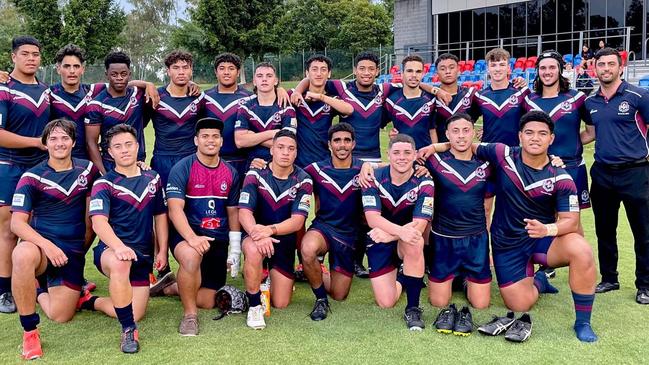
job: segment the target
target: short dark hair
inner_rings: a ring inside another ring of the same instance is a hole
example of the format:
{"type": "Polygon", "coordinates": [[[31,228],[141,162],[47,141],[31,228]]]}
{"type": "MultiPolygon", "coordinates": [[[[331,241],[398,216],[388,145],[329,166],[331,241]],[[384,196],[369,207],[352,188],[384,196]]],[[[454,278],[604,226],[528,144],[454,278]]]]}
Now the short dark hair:
{"type": "Polygon", "coordinates": [[[445,60],[452,60],[456,62],[457,63],[459,63],[459,59],[456,55],[449,53],[443,53],[445,54],[441,54],[435,61],[435,67],[437,68],[440,62],[444,61],[445,60]]]}
{"type": "Polygon", "coordinates": [[[132,135],[136,140],[137,142],[137,131],[132,126],[122,123],[123,124],[118,124],[109,129],[106,133],[107,146],[111,147],[110,146],[113,137],[117,135],[127,133],[132,135]]]}
{"type": "Polygon", "coordinates": [[[255,72],[260,68],[271,68],[276,74],[276,69],[274,65],[271,62],[265,61],[257,64],[254,70],[255,72]]]}
{"type": "Polygon", "coordinates": [[[17,36],[12,39],[12,52],[16,52],[18,48],[24,45],[32,45],[38,47],[39,51],[43,48],[41,44],[37,39],[32,36],[17,36]]]}
{"type": "Polygon", "coordinates": [[[273,138],[273,142],[282,137],[287,137],[293,139],[297,144],[297,137],[295,133],[289,129],[285,128],[283,128],[277,132],[273,138]]]}
{"type": "Polygon", "coordinates": [[[620,53],[616,50],[610,47],[604,47],[596,52],[594,58],[596,63],[602,56],[616,55],[615,56],[617,57],[619,65],[622,65],[622,59],[620,53]]]}
{"type": "Polygon", "coordinates": [[[409,62],[418,62],[422,64],[423,66],[424,62],[424,61],[422,57],[418,55],[407,55],[402,61],[402,68],[405,68],[406,63],[409,62]]]}
{"type": "Polygon", "coordinates": [[[84,51],[78,46],[74,44],[67,44],[67,45],[58,50],[55,56],[55,63],[60,64],[66,56],[72,56],[77,57],[82,64],[85,62],[84,51]]]}
{"type": "Polygon", "coordinates": [[[409,143],[412,145],[413,149],[416,149],[416,144],[413,138],[407,134],[399,133],[389,141],[388,148],[389,149],[391,149],[394,144],[399,143],[409,143]]]}
{"type": "Polygon", "coordinates": [[[364,60],[368,60],[374,62],[377,67],[378,67],[380,63],[379,59],[377,55],[371,52],[360,52],[355,58],[354,63],[354,67],[358,66],[359,62],[364,60]]]}
{"type": "Polygon", "coordinates": [[[306,69],[309,69],[310,65],[314,62],[322,62],[326,63],[327,66],[329,71],[331,71],[333,66],[331,59],[323,55],[321,55],[317,54],[312,56],[307,59],[305,63],[306,69]]]}
{"type": "Polygon", "coordinates": [[[126,53],[119,51],[116,52],[112,52],[108,54],[105,58],[104,62],[105,68],[107,71],[111,64],[126,64],[130,70],[131,60],[130,58],[126,53]]]}
{"type": "Polygon", "coordinates": [[[185,61],[191,68],[193,65],[193,58],[191,53],[180,50],[174,50],[167,55],[164,60],[164,65],[168,68],[174,64],[179,61],[185,61]]]}
{"type": "Polygon", "coordinates": [[[46,145],[47,140],[52,132],[55,128],[59,128],[63,130],[73,141],[76,141],[76,124],[70,120],[64,119],[54,119],[46,124],[41,135],[41,141],[43,145],[46,145]]]}
{"type": "Polygon", "coordinates": [[[223,63],[231,63],[235,66],[237,70],[240,70],[242,61],[241,61],[240,57],[235,54],[226,52],[227,53],[222,53],[216,56],[214,62],[214,69],[217,69],[220,64],[223,63]]]}
{"type": "Polygon", "coordinates": [[[519,131],[523,131],[525,125],[531,122],[540,122],[546,124],[549,128],[550,132],[553,133],[554,131],[554,124],[550,116],[546,112],[538,110],[533,110],[528,112],[521,117],[519,127],[519,131]]]}
{"type": "Polygon", "coordinates": [[[328,140],[331,141],[333,137],[333,133],[334,134],[338,132],[349,132],[351,135],[352,140],[355,140],[355,131],[352,125],[346,122],[341,122],[331,126],[328,130],[328,140]]]}
{"type": "Polygon", "coordinates": [[[476,123],[475,122],[472,117],[468,114],[463,112],[459,112],[449,117],[446,121],[446,126],[447,126],[451,123],[458,120],[466,120],[470,122],[472,124],[476,123]]]}

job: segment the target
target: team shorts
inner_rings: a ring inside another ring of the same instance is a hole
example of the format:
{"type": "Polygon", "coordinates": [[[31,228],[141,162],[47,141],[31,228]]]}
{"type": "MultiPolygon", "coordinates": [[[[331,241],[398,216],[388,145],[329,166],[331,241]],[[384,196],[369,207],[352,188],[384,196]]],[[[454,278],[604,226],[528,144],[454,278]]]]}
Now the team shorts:
{"type": "Polygon", "coordinates": [[[11,206],[14,193],[19,180],[23,173],[27,171],[30,167],[26,165],[4,161],[0,161],[0,206],[11,206]]]}
{"type": "Polygon", "coordinates": [[[172,168],[176,163],[185,157],[180,155],[153,155],[151,162],[151,168],[159,174],[161,178],[162,186],[166,187],[169,175],[172,168]]]}
{"type": "Polygon", "coordinates": [[[580,209],[586,209],[591,207],[590,197],[588,187],[588,179],[587,170],[585,164],[582,164],[577,166],[565,168],[566,172],[571,176],[576,186],[579,201],[579,205],[580,209]]]}
{"type": "Polygon", "coordinates": [[[62,285],[76,291],[80,291],[84,283],[85,251],[81,248],[84,242],[80,242],[77,249],[69,248],[63,245],[60,245],[55,242],[56,245],[64,252],[68,259],[68,263],[61,267],[56,267],[48,260],[48,262],[45,274],[47,281],[47,286],[50,287],[60,286],[62,285]]]}
{"type": "Polygon", "coordinates": [[[524,245],[512,248],[500,249],[493,249],[493,255],[494,267],[499,287],[506,287],[528,277],[534,277],[534,264],[538,264],[547,266],[547,253],[555,237],[545,237],[538,239],[527,239],[524,245]]]}
{"type": "Polygon", "coordinates": [[[491,282],[491,273],[489,259],[489,242],[487,231],[474,235],[462,237],[450,237],[444,236],[431,232],[429,243],[433,247],[428,253],[432,256],[427,260],[429,272],[429,279],[431,282],[440,283],[451,280],[457,276],[465,277],[468,281],[480,284],[491,282]]]}
{"type": "Polygon", "coordinates": [[[372,278],[378,277],[384,275],[393,271],[400,266],[402,261],[398,254],[398,241],[394,241],[387,243],[376,243],[367,236],[366,244],[367,242],[367,250],[366,252],[368,260],[369,277],[372,278]]]}
{"type": "MultiPolygon", "coordinates": [[[[147,288],[150,284],[149,276],[153,270],[153,259],[152,255],[143,254],[136,249],[134,249],[138,261],[131,261],[131,265],[129,277],[131,285],[135,287],[141,287],[146,286],[147,288]]],[[[94,259],[94,263],[97,268],[102,274],[107,275],[102,271],[101,264],[101,256],[109,247],[102,242],[101,242],[93,249],[94,259]]]]}
{"type": "Polygon", "coordinates": [[[354,254],[356,238],[356,234],[346,235],[340,233],[331,227],[320,222],[314,221],[309,228],[309,231],[316,231],[322,235],[327,245],[329,260],[329,265],[330,271],[336,271],[348,277],[353,277],[354,273],[354,254]]]}
{"type": "MultiPolygon", "coordinates": [[[[202,257],[200,268],[201,268],[201,283],[200,287],[215,290],[217,290],[224,286],[226,282],[227,268],[227,261],[229,241],[223,241],[215,240],[210,242],[210,248],[202,257]]],[[[184,241],[184,238],[174,230],[170,233],[169,242],[171,251],[175,258],[175,249],[180,242],[184,241]]]]}

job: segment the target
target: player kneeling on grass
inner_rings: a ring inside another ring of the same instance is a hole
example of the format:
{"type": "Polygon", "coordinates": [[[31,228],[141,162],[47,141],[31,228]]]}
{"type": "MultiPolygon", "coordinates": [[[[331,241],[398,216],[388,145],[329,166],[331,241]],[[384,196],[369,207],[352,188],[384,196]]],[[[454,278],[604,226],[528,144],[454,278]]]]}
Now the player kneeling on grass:
{"type": "Polygon", "coordinates": [[[49,122],[43,131],[42,142],[48,149],[49,158],[27,171],[19,180],[13,199],[11,229],[21,240],[13,251],[12,290],[24,331],[22,356],[26,359],[34,359],[43,356],[37,326],[40,320],[39,315],[34,312],[37,301],[48,318],[59,323],[70,321],[75,313],[82,285],[86,251],[91,242],[90,226],[87,214],[87,201],[92,183],[99,175],[98,169],[89,161],[70,157],[75,141],[75,123],[60,119],[49,122]],[[47,286],[35,288],[35,278],[42,275],[47,278],[47,286]]]}
{"type": "Polygon", "coordinates": [[[109,278],[109,288],[110,298],[87,297],[82,299],[81,309],[98,310],[118,319],[122,327],[121,350],[126,353],[135,353],[140,349],[136,322],[144,316],[149,298],[149,275],[152,271],[154,263],[153,223],[155,219],[155,238],[158,246],[155,264],[159,271],[167,266],[167,249],[168,227],[166,202],[159,175],[154,170],[144,171],[137,166],[138,145],[135,128],[124,124],[118,124],[106,132],[108,151],[117,166],[101,178],[97,180],[93,186],[89,209],[93,227],[100,241],[94,249],[94,262],[99,271],[109,278]]]}
{"type": "Polygon", "coordinates": [[[389,143],[388,153],[390,165],[376,170],[371,186],[363,189],[362,200],[367,222],[371,229],[367,243],[367,252],[372,287],[377,304],[383,308],[393,307],[399,298],[403,287],[408,295],[404,318],[409,330],[422,330],[425,326],[422,318],[422,310],[419,306],[420,293],[423,286],[424,266],[423,246],[424,242],[422,235],[433,214],[434,183],[429,177],[416,177],[413,165],[417,154],[413,137],[398,133],[389,143]],[[397,278],[397,269],[403,260],[403,274],[397,278]]]}
{"type": "Polygon", "coordinates": [[[220,158],[219,152],[223,142],[222,133],[224,125],[222,121],[212,118],[204,118],[197,121],[194,142],[198,148],[196,153],[182,159],[171,169],[166,189],[168,200],[170,218],[175,227],[169,238],[172,251],[180,266],[178,272],[178,288],[184,311],[184,315],[179,327],[179,333],[184,336],[197,336],[199,332],[197,308],[214,308],[216,291],[225,285],[229,245],[232,257],[232,272],[236,275],[239,267],[241,248],[241,234],[239,230],[238,217],[239,178],[235,169],[220,158]]]}
{"type": "Polygon", "coordinates": [[[265,329],[264,310],[261,304],[260,284],[262,279],[262,264],[265,257],[269,258],[271,284],[270,291],[272,305],[277,308],[285,308],[290,303],[294,281],[294,266],[297,238],[297,233],[303,226],[310,209],[310,196],[312,192],[312,181],[308,174],[294,164],[297,152],[297,141],[295,133],[284,128],[275,135],[270,151],[272,158],[271,163],[263,169],[252,169],[246,174],[239,200],[239,221],[248,235],[243,241],[245,287],[250,307],[247,317],[247,326],[256,329],[265,329]]]}
{"type": "MultiPolygon", "coordinates": [[[[554,122],[544,111],[530,111],[521,118],[519,136],[522,147],[509,147],[500,143],[475,144],[471,147],[477,158],[492,163],[497,182],[495,214],[491,228],[494,267],[502,296],[506,306],[513,311],[526,312],[537,302],[540,293],[555,293],[559,290],[550,285],[544,272],[533,273],[534,263],[555,267],[569,266],[569,281],[575,306],[576,318],[574,329],[579,340],[589,342],[596,341],[597,337],[591,328],[590,321],[595,285],[595,268],[592,250],[583,237],[577,233],[579,225],[579,202],[575,185],[571,177],[564,169],[551,166],[548,149],[554,138],[554,122]]],[[[531,334],[532,325],[530,315],[525,313],[517,321],[506,321],[510,326],[505,336],[509,340],[519,342],[527,340],[531,334]]],[[[448,145],[434,145],[422,153],[428,155],[433,149],[439,152],[448,149],[448,145]]]]}

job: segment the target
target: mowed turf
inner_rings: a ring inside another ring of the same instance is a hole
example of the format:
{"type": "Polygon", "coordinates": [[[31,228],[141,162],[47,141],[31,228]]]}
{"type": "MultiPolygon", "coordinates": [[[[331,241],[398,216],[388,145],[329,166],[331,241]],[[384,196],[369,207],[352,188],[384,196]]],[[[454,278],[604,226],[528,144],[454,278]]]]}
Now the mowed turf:
{"type": "MultiPolygon", "coordinates": [[[[208,363],[231,364],[257,363],[268,364],[422,364],[440,363],[467,364],[542,364],[567,363],[612,364],[646,364],[648,330],[646,321],[649,308],[635,303],[633,242],[623,209],[620,215],[619,237],[620,255],[619,267],[622,290],[597,296],[593,313],[593,326],[601,339],[593,344],[581,344],[573,335],[574,310],[568,282],[568,269],[559,269],[552,283],[560,289],[560,294],[543,296],[531,312],[534,321],[532,338],[525,344],[508,343],[501,337],[491,338],[475,333],[467,338],[438,334],[431,325],[438,311],[428,303],[426,288],[422,293],[421,301],[427,328],[422,332],[408,332],[402,318],[405,302],[403,296],[394,309],[379,309],[374,303],[369,280],[355,278],[349,298],[342,302],[331,301],[332,314],[323,322],[312,322],[308,316],[314,300],[308,283],[296,283],[292,304],[285,310],[273,309],[265,330],[255,331],[245,327],[245,314],[228,316],[219,321],[212,321],[217,310],[203,310],[199,313],[201,329],[199,337],[187,338],[178,336],[177,327],[183,313],[179,298],[154,298],[150,301],[146,318],[139,323],[142,351],[135,355],[124,355],[119,350],[120,327],[117,321],[95,312],[80,312],[69,324],[54,324],[41,313],[40,327],[45,363],[82,364],[164,363],[193,364],[208,363]]],[[[0,364],[18,363],[22,333],[17,314],[1,314],[0,319],[0,364]]],[[[493,314],[503,315],[506,311],[493,280],[492,288],[492,304],[487,310],[473,311],[475,323],[481,324],[489,320],[493,314]]],[[[98,283],[97,295],[107,295],[107,281],[92,264],[92,254],[88,252],[85,277],[98,283]]],[[[596,243],[591,210],[585,210],[582,217],[587,239],[595,249],[596,243]]],[[[147,153],[152,153],[153,132],[150,126],[147,130],[147,153]]],[[[452,299],[460,306],[466,303],[463,295],[457,292],[452,299]]],[[[592,163],[592,144],[586,148],[588,166],[592,163]]],[[[382,147],[386,149],[388,133],[382,132],[382,147]]],[[[240,277],[228,283],[243,288],[240,277]]]]}

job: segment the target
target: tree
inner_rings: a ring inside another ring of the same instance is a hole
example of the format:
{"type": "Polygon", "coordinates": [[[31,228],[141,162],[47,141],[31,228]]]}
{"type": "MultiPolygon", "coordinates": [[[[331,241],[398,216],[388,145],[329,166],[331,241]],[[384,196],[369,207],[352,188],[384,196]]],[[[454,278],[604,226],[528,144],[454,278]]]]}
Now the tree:
{"type": "Polygon", "coordinates": [[[12,67],[12,63],[10,54],[12,38],[16,35],[20,34],[24,32],[24,20],[14,5],[4,0],[0,0],[0,70],[10,70],[12,67]]]}
{"type": "Polygon", "coordinates": [[[42,55],[43,63],[51,62],[60,45],[62,25],[60,8],[57,0],[14,0],[16,7],[24,17],[26,21],[25,32],[37,38],[42,43],[42,55]]]}
{"type": "Polygon", "coordinates": [[[345,15],[340,24],[339,30],[336,37],[331,40],[331,47],[350,50],[355,53],[369,48],[392,44],[393,37],[391,29],[392,19],[390,19],[386,10],[383,6],[360,0],[340,0],[339,11],[345,15]]]}

